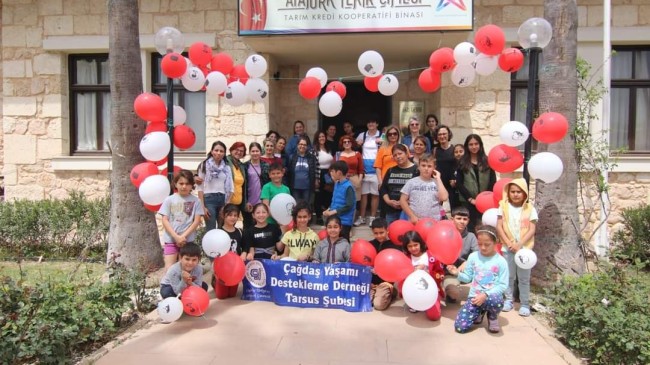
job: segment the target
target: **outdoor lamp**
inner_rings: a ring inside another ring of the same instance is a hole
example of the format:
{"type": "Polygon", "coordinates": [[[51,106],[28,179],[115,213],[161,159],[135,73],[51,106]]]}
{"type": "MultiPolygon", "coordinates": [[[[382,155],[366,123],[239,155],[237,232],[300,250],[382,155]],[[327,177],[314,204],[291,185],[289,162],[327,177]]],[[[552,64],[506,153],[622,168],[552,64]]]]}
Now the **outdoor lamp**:
{"type": "Polygon", "coordinates": [[[182,53],[185,47],[184,42],[183,36],[181,32],[175,28],[171,27],[161,27],[155,35],[154,40],[154,44],[158,52],[163,56],[170,52],[182,53]]]}

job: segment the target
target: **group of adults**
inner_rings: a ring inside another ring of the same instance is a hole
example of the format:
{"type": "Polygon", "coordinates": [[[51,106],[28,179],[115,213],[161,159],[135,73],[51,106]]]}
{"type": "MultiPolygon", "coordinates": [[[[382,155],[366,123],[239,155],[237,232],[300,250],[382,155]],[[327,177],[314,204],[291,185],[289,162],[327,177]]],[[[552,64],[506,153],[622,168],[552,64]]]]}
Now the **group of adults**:
{"type": "Polygon", "coordinates": [[[399,203],[400,190],[409,179],[418,175],[418,160],[426,153],[433,154],[442,182],[449,193],[449,207],[466,206],[470,212],[470,231],[479,222],[481,215],[475,208],[476,196],[483,191],[491,191],[496,181],[495,172],[489,167],[482,139],[478,134],[469,134],[463,144],[452,145],[453,133],[449,127],[440,123],[436,115],[430,114],[425,119],[426,129],[415,115],[409,119],[408,133],[403,135],[398,126],[390,125],[381,130],[377,118],[368,118],[364,132],[355,133],[352,123],[346,121],[340,134],[335,125],[330,125],[314,134],[311,140],[307,134],[304,123],[298,120],[293,123],[293,135],[287,139],[274,130],[269,131],[263,143],[251,142],[248,147],[243,142],[235,142],[228,148],[220,141],[214,142],[205,160],[200,163],[197,174],[201,183],[197,185],[198,194],[205,206],[208,227],[218,226],[217,220],[220,209],[227,203],[239,204],[246,229],[254,224],[251,213],[253,206],[261,201],[260,196],[263,185],[269,182],[269,166],[274,163],[281,164],[285,170],[283,181],[296,199],[311,203],[318,222],[322,222],[322,212],[328,208],[332,199],[333,183],[328,169],[334,161],[341,160],[348,164],[348,178],[355,188],[358,204],[355,225],[370,224],[379,213],[390,222],[400,218],[401,210],[399,203]]]}

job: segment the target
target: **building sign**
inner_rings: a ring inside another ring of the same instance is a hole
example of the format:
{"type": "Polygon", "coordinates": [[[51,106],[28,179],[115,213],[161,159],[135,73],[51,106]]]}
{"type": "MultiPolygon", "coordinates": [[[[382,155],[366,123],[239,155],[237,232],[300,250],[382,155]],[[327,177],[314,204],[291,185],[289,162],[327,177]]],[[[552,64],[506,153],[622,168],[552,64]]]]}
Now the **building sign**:
{"type": "Polygon", "coordinates": [[[473,0],[239,0],[239,35],[298,34],[331,33],[425,31],[473,30],[473,0]]]}
{"type": "Polygon", "coordinates": [[[412,116],[416,116],[420,122],[420,126],[421,130],[425,124],[424,115],[425,117],[424,106],[424,101],[403,101],[399,103],[399,128],[403,135],[410,134],[409,125],[409,120],[412,116]]]}
{"type": "Polygon", "coordinates": [[[245,277],[243,281],[243,300],[262,301],[270,301],[283,306],[342,309],[353,312],[372,310],[370,295],[371,272],[369,267],[350,263],[320,264],[291,261],[254,260],[247,263],[245,277]]]}

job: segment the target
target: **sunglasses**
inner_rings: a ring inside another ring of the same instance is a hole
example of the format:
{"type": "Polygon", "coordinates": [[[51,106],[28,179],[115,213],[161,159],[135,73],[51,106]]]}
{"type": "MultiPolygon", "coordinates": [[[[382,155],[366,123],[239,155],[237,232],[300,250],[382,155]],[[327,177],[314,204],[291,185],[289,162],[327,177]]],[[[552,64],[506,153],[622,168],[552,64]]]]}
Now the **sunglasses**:
{"type": "Polygon", "coordinates": [[[393,132],[391,133],[387,133],[387,136],[396,136],[399,134],[397,133],[393,132]]]}
{"type": "Polygon", "coordinates": [[[410,124],[410,126],[419,126],[419,123],[412,123],[414,124],[410,124]]]}

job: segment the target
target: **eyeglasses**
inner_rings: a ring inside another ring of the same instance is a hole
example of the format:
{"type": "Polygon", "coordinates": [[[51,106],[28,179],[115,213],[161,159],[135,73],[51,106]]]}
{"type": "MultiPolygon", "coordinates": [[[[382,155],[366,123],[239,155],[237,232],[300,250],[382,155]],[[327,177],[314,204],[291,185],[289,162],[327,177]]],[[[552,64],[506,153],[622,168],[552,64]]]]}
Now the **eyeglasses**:
{"type": "Polygon", "coordinates": [[[391,133],[387,133],[387,136],[396,136],[399,134],[397,133],[393,132],[391,133]]]}
{"type": "Polygon", "coordinates": [[[411,127],[415,126],[419,126],[419,123],[414,123],[410,124],[411,127]]]}

